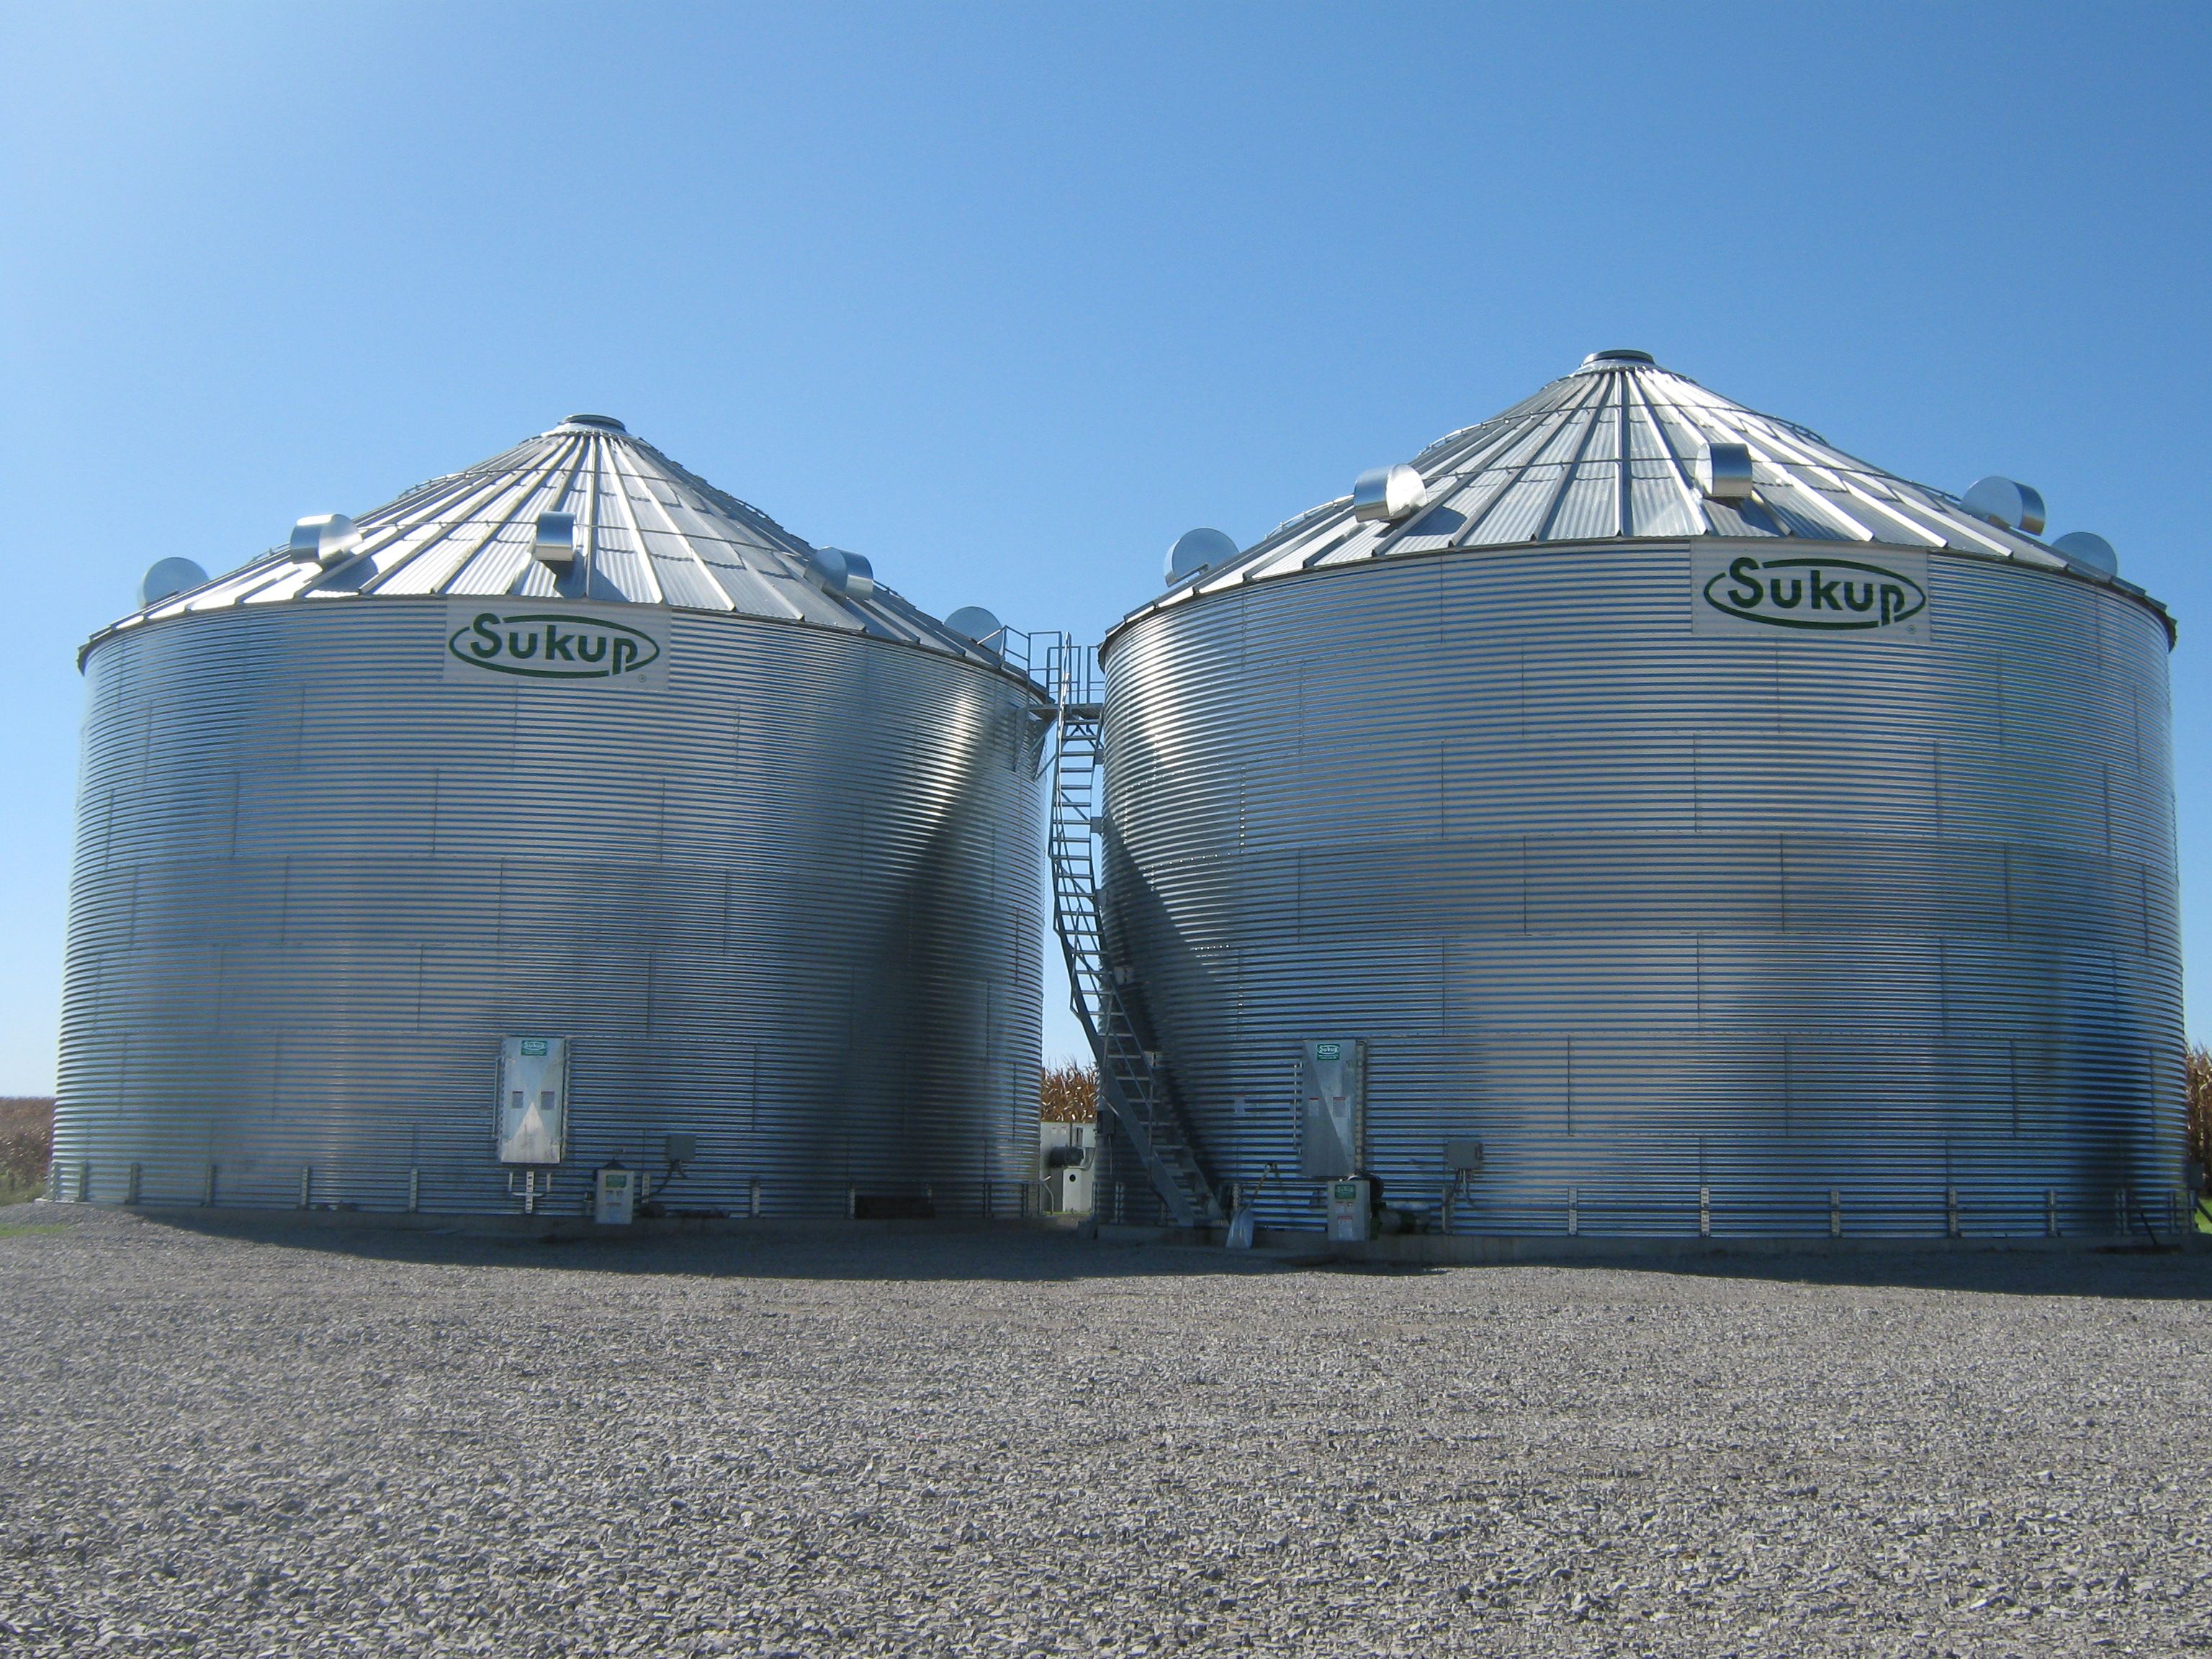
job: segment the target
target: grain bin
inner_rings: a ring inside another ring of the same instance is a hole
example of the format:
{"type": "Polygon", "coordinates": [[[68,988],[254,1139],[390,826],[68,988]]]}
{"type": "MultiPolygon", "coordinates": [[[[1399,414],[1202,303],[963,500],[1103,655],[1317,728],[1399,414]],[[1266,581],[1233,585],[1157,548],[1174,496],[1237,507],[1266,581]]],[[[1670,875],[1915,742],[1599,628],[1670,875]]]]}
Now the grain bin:
{"type": "Polygon", "coordinates": [[[666,1206],[780,1215],[1011,1210],[1035,1162],[1040,998],[1036,697],[1022,675],[876,582],[866,559],[806,544],[601,416],[583,416],[362,517],[303,520],[288,545],[218,579],[149,572],[147,606],[94,638],[82,654],[89,695],[68,938],[55,1168],[61,1192],[104,1200],[581,1214],[597,1169],[614,1160],[641,1172],[666,1206]]]}
{"type": "MultiPolygon", "coordinates": [[[[1612,352],[1231,556],[1175,561],[1169,591],[1121,623],[1105,645],[1106,931],[1214,1182],[1255,1188],[1266,1224],[1321,1227],[1328,1176],[1369,1173],[1407,1225],[1493,1236],[2086,1236],[2167,1224],[2183,1161],[2180,994],[2166,672],[2171,624],[2093,535],[2044,543],[2040,499],[1997,477],[1957,498],[1906,482],[1626,351],[1612,352]]],[[[1125,1157],[1100,1177],[1139,1190],[1125,1157]]]]}

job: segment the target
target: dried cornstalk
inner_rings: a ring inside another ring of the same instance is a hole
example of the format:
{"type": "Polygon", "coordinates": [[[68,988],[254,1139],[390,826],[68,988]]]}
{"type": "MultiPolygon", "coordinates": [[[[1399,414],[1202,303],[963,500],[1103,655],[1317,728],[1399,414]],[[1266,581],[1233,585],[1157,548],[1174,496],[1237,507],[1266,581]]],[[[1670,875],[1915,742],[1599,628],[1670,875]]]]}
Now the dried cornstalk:
{"type": "Polygon", "coordinates": [[[2212,1050],[2201,1044],[2190,1046],[2186,1054],[2189,1156],[2201,1166],[2212,1170],[2212,1050]]]}
{"type": "Polygon", "coordinates": [[[1093,1066],[1072,1060],[1051,1063],[1042,1069],[1040,1092],[1040,1114],[1042,1121],[1057,1122],[1094,1122],[1097,1116],[1097,1076],[1093,1066]]]}

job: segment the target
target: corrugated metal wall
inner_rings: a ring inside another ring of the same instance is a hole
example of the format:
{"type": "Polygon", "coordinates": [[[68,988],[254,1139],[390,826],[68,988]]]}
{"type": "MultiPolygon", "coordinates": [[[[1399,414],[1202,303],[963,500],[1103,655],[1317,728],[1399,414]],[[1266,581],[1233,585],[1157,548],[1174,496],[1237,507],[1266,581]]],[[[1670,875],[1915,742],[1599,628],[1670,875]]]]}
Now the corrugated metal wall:
{"type": "MultiPolygon", "coordinates": [[[[1442,1225],[1446,1138],[1480,1137],[1487,1162],[1451,1206],[1458,1231],[1637,1235],[1697,1234],[1736,1235],[1875,1234],[2020,1234],[2109,1232],[2122,1189],[2163,1227],[2182,1159],[2181,1013],[2164,629],[2124,596],[2059,575],[1941,555],[1931,561],[1931,642],[1692,638],[1686,550],[1634,544],[1409,557],[1273,580],[1139,618],[1109,647],[1109,934],[1130,963],[1216,1179],[1255,1182],[1270,1162],[1294,1172],[1294,1067],[1301,1039],[1368,1040],[1370,1159],[1387,1193],[1442,1225]]],[[[1301,1186],[1262,1204],[1269,1224],[1322,1224],[1317,1195],[1301,1186]]],[[[1109,1169],[1127,1188],[1130,1219],[1150,1214],[1140,1173],[1109,1169]]]]}
{"type": "Polygon", "coordinates": [[[1027,695],[1009,679],[926,650],[750,618],[674,612],[665,690],[444,683],[445,601],[382,599],[245,607],[134,629],[93,652],[66,966],[55,1167],[64,1194],[122,1200],[135,1163],[145,1202],[199,1202],[212,1164],[220,1204],[294,1205],[308,1166],[312,1202],[404,1208],[415,1170],[424,1210],[484,1213],[520,1208],[491,1151],[500,1038],[539,1032],[572,1039],[570,1153],[547,1201],[557,1213],[581,1209],[591,1170],[611,1157],[658,1172],[665,1133],[696,1133],[701,1156],[667,1202],[749,1211],[757,1179],[768,1215],[843,1214],[848,1182],[866,1193],[934,1197],[942,1213],[1011,1209],[1034,1166],[1041,999],[1040,811],[1027,695]]]}

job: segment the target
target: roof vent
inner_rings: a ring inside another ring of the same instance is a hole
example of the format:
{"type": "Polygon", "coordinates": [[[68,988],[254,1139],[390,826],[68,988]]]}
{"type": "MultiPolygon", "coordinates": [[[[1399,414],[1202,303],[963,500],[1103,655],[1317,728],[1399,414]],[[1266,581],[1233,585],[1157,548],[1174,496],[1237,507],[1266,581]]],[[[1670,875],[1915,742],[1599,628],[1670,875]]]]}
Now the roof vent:
{"type": "Polygon", "coordinates": [[[1629,349],[1613,349],[1589,354],[1580,367],[1584,370],[1637,366],[1656,366],[1656,359],[1647,352],[1629,349]]]}
{"type": "Polygon", "coordinates": [[[1190,530],[1177,538],[1170,550],[1164,562],[1164,579],[1170,586],[1236,556],[1240,550],[1233,538],[1216,529],[1201,527],[1190,530]]]}
{"type": "Polygon", "coordinates": [[[2045,511],[2043,499],[2034,489],[2006,477],[1992,475],[1978,480],[1961,500],[1966,512],[2002,528],[2021,530],[2030,536],[2039,535],[2045,526],[2045,511]]]}
{"type": "Polygon", "coordinates": [[[833,547],[824,546],[815,549],[829,590],[854,598],[865,598],[872,593],[874,587],[871,562],[863,556],[833,547]]]}
{"type": "Polygon", "coordinates": [[[2117,554],[2112,545],[2105,538],[2094,532],[2073,532],[2057,538],[2050,544],[2071,562],[2105,577],[2116,576],[2118,568],[2117,554]]]}
{"type": "Polygon", "coordinates": [[[359,547],[360,533],[353,520],[347,514],[332,513],[303,517],[295,522],[289,548],[294,558],[328,566],[350,555],[359,547]]]}
{"type": "Polygon", "coordinates": [[[574,565],[576,557],[575,514],[567,512],[548,512],[538,515],[532,550],[533,558],[556,570],[565,570],[574,565]]]}
{"type": "Polygon", "coordinates": [[[578,413],[566,416],[562,423],[566,426],[580,426],[616,433],[626,433],[626,427],[623,422],[614,417],[588,413],[578,413]]]}
{"type": "Polygon", "coordinates": [[[1413,466],[1401,464],[1364,471],[1356,481],[1353,493],[1354,516],[1357,520],[1396,522],[1424,505],[1427,490],[1420,475],[1413,466]]]}
{"type": "Polygon", "coordinates": [[[957,608],[945,618],[946,626],[957,633],[977,644],[983,644],[1003,633],[1003,624],[994,613],[984,607],[970,605],[957,608]]]}
{"type": "Polygon", "coordinates": [[[176,594],[200,586],[209,579],[204,569],[194,561],[175,556],[158,560],[146,570],[139,586],[140,608],[149,607],[176,594]]]}
{"type": "Polygon", "coordinates": [[[1700,458],[1698,468],[1698,481],[1703,495],[1713,501],[1743,501],[1752,497],[1755,483],[1750,451],[1747,446],[1735,443],[1709,443],[1700,458]]]}

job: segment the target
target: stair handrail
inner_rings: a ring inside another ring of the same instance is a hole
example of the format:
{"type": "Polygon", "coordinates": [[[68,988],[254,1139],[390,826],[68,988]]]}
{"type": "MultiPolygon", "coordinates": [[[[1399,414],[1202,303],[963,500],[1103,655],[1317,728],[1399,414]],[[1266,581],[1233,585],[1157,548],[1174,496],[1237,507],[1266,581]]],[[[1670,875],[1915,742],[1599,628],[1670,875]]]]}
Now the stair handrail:
{"type": "Polygon", "coordinates": [[[1049,846],[1054,890],[1054,920],[1067,968],[1072,1006],[1091,1042],[1098,1078],[1100,1103],[1120,1123],[1178,1225],[1201,1226],[1220,1218],[1220,1206],[1165,1081],[1141,1038],[1105,951],[1097,902],[1099,782],[1103,766],[1103,712],[1096,648],[1064,639],[1045,653],[1044,682],[1054,705],[1049,846]]]}

